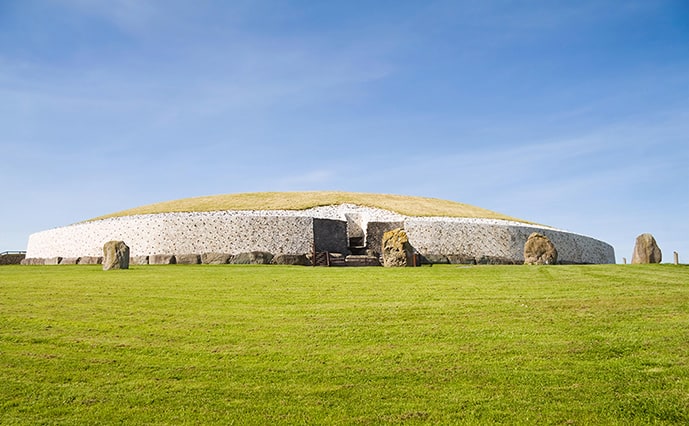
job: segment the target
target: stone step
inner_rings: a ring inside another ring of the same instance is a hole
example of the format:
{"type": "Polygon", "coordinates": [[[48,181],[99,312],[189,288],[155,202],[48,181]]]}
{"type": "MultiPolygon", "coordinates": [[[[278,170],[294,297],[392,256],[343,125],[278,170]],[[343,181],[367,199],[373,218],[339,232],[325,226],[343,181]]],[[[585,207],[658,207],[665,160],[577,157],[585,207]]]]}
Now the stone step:
{"type": "Polygon", "coordinates": [[[380,259],[374,256],[362,255],[350,255],[345,258],[346,266],[381,266],[380,259]]]}

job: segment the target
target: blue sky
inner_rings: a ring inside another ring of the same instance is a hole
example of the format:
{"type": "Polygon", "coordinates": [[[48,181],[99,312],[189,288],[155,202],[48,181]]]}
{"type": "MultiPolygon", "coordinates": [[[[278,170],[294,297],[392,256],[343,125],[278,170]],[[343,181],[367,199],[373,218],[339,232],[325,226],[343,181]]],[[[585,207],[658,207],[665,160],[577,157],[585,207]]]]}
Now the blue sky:
{"type": "Polygon", "coordinates": [[[25,249],[29,234],[139,205],[192,196],[253,191],[336,190],[417,195],[460,201],[598,238],[614,245],[618,261],[630,259],[636,235],[653,232],[668,262],[677,250],[683,263],[689,262],[689,3],[685,1],[341,1],[1,0],[0,5],[0,169],[3,181],[0,215],[0,250],[25,249]]]}

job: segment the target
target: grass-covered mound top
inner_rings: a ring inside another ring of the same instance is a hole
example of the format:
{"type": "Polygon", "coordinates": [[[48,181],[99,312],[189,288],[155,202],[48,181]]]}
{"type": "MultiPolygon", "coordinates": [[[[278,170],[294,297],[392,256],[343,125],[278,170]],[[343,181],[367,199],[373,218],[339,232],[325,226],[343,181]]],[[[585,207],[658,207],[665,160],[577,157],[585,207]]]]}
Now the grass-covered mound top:
{"type": "Polygon", "coordinates": [[[303,210],[315,207],[345,204],[352,204],[383,209],[409,216],[426,217],[434,216],[512,220],[522,222],[526,221],[485,209],[461,203],[433,198],[384,194],[325,191],[313,191],[309,192],[267,192],[228,194],[189,198],[152,204],[122,211],[92,219],[97,220],[113,217],[178,212],[203,212],[233,210],[303,210]]]}

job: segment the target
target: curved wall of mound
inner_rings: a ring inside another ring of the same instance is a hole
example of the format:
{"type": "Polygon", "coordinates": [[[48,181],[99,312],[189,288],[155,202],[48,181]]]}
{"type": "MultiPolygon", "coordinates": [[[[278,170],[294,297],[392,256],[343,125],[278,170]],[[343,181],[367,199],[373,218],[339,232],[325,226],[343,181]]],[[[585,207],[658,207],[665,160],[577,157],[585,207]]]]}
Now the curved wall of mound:
{"type": "Polygon", "coordinates": [[[609,245],[596,239],[551,228],[500,220],[448,218],[426,218],[408,217],[382,210],[345,205],[324,207],[301,211],[232,211],[193,213],[170,213],[119,217],[76,224],[32,234],[29,239],[26,257],[30,259],[69,258],[102,256],[102,248],[106,241],[121,240],[129,246],[131,256],[171,255],[217,253],[237,254],[254,251],[262,251],[274,254],[311,254],[314,250],[347,253],[350,237],[365,233],[366,245],[374,251],[379,251],[383,231],[401,226],[406,230],[413,248],[432,262],[469,263],[523,263],[523,247],[529,235],[534,231],[548,236],[558,249],[560,263],[614,263],[614,249],[609,245]]]}
{"type": "MultiPolygon", "coordinates": [[[[312,253],[315,242],[319,251],[342,252],[346,250],[346,239],[337,233],[337,222],[304,216],[249,215],[226,214],[222,212],[204,213],[180,213],[128,216],[76,224],[32,234],[27,247],[27,258],[50,258],[59,257],[70,258],[86,256],[102,256],[103,246],[109,240],[123,240],[130,248],[130,256],[142,256],[164,254],[240,253],[254,251],[261,251],[280,254],[297,254],[312,253]],[[315,238],[314,226],[319,237],[315,238]],[[326,238],[330,234],[335,238],[326,238]]],[[[345,226],[340,226],[340,234],[345,235],[345,226]]]]}
{"type": "Polygon", "coordinates": [[[523,252],[525,243],[531,233],[537,232],[548,237],[558,250],[558,263],[587,264],[600,264],[615,263],[613,247],[606,243],[589,237],[560,230],[505,221],[490,220],[444,218],[410,218],[405,221],[404,226],[413,247],[427,257],[446,256],[451,263],[515,263],[523,263],[524,259],[523,252]]]}

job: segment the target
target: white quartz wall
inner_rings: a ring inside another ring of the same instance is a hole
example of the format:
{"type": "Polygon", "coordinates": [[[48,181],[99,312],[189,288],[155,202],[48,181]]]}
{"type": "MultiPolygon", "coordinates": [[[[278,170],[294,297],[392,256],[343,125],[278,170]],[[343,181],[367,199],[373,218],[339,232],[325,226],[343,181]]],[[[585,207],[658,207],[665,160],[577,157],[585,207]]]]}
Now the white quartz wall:
{"type": "Polygon", "coordinates": [[[302,254],[311,252],[313,241],[313,218],[304,216],[281,216],[224,214],[220,212],[206,213],[177,213],[129,216],[76,224],[32,234],[29,239],[26,258],[101,256],[104,243],[111,240],[122,240],[129,246],[131,256],[162,254],[197,254],[214,252],[234,254],[252,251],[265,251],[275,254],[302,254]]]}
{"type": "MultiPolygon", "coordinates": [[[[231,211],[192,213],[175,213],[129,216],[81,223],[32,234],[29,239],[26,258],[40,258],[101,256],[104,243],[111,240],[122,240],[129,246],[131,256],[142,256],[160,254],[199,254],[215,252],[233,254],[252,251],[265,251],[274,254],[303,254],[312,252],[314,241],[314,218],[347,221],[346,214],[355,214],[362,229],[367,229],[368,222],[403,222],[412,246],[422,254],[435,255],[456,255],[477,260],[486,257],[523,261],[523,247],[531,232],[539,232],[551,239],[558,251],[560,261],[566,263],[614,263],[614,250],[610,245],[592,238],[552,228],[507,221],[482,219],[406,217],[382,210],[350,205],[320,207],[302,211],[231,211]]],[[[341,237],[346,240],[346,233],[341,237]]]]}
{"type": "Polygon", "coordinates": [[[558,252],[558,261],[565,263],[614,263],[614,249],[606,243],[589,237],[551,228],[506,221],[479,219],[441,218],[409,218],[403,223],[411,245],[422,254],[449,255],[458,255],[479,259],[485,256],[523,261],[523,249],[528,236],[533,232],[538,232],[548,237],[554,244],[558,252]]]}

